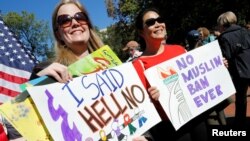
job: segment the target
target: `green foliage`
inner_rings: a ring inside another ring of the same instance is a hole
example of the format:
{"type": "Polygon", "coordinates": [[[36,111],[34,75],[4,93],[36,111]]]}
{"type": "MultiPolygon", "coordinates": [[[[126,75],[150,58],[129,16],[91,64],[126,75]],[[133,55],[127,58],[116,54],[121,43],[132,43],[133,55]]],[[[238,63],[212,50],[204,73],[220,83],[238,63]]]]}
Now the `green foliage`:
{"type": "Polygon", "coordinates": [[[52,50],[50,49],[52,40],[52,35],[49,29],[49,27],[48,22],[36,20],[34,15],[33,13],[29,13],[25,11],[23,11],[19,14],[15,12],[10,12],[5,15],[3,15],[3,18],[5,22],[8,26],[14,33],[22,42],[23,44],[33,52],[35,56],[41,60],[47,59],[47,58],[53,56],[47,54],[53,54],[52,50]]]}
{"type": "Polygon", "coordinates": [[[147,3],[143,3],[145,2],[141,0],[118,0],[120,1],[113,0],[115,1],[109,0],[104,0],[106,1],[106,5],[108,9],[107,11],[108,11],[109,16],[114,18],[118,22],[114,25],[111,25],[111,26],[107,28],[107,30],[105,34],[106,38],[104,40],[105,43],[111,46],[111,47],[118,55],[123,62],[127,59],[128,55],[122,51],[122,48],[124,48],[127,42],[131,40],[135,40],[136,36],[135,33],[134,21],[138,11],[147,4],[151,2],[151,0],[147,1],[147,3]]]}
{"type": "Polygon", "coordinates": [[[111,26],[109,31],[107,29],[106,37],[105,41],[114,47],[117,52],[119,57],[123,60],[125,56],[121,50],[129,40],[136,40],[138,35],[136,34],[134,26],[134,20],[139,11],[145,8],[153,6],[158,8],[162,16],[165,20],[166,25],[168,34],[168,38],[167,42],[175,44],[184,44],[186,33],[192,29],[196,29],[199,27],[204,26],[212,30],[216,25],[216,21],[218,16],[222,13],[227,11],[231,11],[235,12],[238,18],[238,22],[241,26],[250,21],[250,0],[105,0],[107,8],[108,13],[110,17],[114,18],[117,22],[116,24],[111,26]]]}

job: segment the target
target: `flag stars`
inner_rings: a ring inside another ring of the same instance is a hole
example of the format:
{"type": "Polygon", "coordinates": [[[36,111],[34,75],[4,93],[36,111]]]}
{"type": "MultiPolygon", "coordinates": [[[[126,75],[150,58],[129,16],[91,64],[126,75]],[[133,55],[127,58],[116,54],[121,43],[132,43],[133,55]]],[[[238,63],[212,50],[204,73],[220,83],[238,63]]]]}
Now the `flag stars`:
{"type": "Polygon", "coordinates": [[[18,55],[17,58],[20,59],[22,58],[21,55],[18,55]]]}
{"type": "Polygon", "coordinates": [[[5,28],[3,29],[8,30],[8,27],[6,26],[3,27],[5,28]]]}
{"type": "Polygon", "coordinates": [[[13,62],[15,59],[11,57],[9,60],[11,62],[13,62]]]}
{"type": "Polygon", "coordinates": [[[5,55],[8,56],[11,54],[9,52],[5,52],[5,55]]]}
{"type": "Polygon", "coordinates": [[[21,62],[22,65],[26,65],[26,62],[24,61],[21,62]]]}
{"type": "Polygon", "coordinates": [[[0,47],[1,50],[5,50],[5,47],[4,46],[0,46],[0,47]]]}
{"type": "Polygon", "coordinates": [[[33,60],[29,60],[29,63],[33,64],[35,62],[33,60]]]}
{"type": "Polygon", "coordinates": [[[11,48],[14,46],[12,44],[8,44],[8,47],[11,48]]]}
{"type": "Polygon", "coordinates": [[[14,48],[13,53],[16,54],[17,52],[16,48],[15,50],[14,48]]]}
{"type": "Polygon", "coordinates": [[[21,40],[17,39],[13,32],[9,31],[9,29],[4,23],[1,18],[0,20],[0,63],[3,63],[3,65],[9,66],[12,68],[16,68],[20,70],[31,71],[35,63],[39,63],[36,59],[35,57],[31,57],[32,55],[33,54],[29,51],[28,53],[28,48],[23,44],[21,40]]]}
{"type": "Polygon", "coordinates": [[[12,36],[13,34],[10,32],[8,32],[8,35],[12,36]]]}
{"type": "Polygon", "coordinates": [[[5,38],[4,41],[5,42],[9,42],[9,39],[5,38]]]}

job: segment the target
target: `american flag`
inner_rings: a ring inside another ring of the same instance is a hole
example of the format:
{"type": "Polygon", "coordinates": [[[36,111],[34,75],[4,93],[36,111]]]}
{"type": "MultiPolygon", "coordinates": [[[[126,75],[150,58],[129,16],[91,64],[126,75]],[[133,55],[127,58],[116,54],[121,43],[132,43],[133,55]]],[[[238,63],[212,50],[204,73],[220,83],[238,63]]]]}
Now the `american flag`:
{"type": "Polygon", "coordinates": [[[1,104],[11,99],[17,95],[21,92],[19,85],[23,83],[27,82],[31,74],[32,69],[34,65],[38,63],[37,59],[32,54],[24,45],[22,45],[21,41],[17,40],[15,36],[4,23],[2,18],[0,16],[0,104],[1,104]]]}

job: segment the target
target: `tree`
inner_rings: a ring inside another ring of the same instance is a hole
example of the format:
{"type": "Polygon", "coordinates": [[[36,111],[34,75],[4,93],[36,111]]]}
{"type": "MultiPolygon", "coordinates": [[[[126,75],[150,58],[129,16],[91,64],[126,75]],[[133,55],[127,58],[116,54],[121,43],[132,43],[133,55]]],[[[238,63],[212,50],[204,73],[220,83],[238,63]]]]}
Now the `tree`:
{"type": "Polygon", "coordinates": [[[44,60],[53,57],[53,50],[51,49],[52,43],[52,35],[49,29],[48,22],[36,20],[34,15],[33,13],[29,13],[25,11],[22,11],[20,15],[18,13],[14,12],[10,12],[5,15],[3,15],[3,18],[5,22],[8,26],[21,41],[27,48],[33,52],[36,57],[40,60],[44,60]]]}
{"type": "Polygon", "coordinates": [[[124,61],[127,59],[128,55],[122,51],[122,49],[126,44],[128,41],[133,40],[137,37],[135,30],[134,23],[135,17],[138,11],[143,7],[149,3],[151,3],[151,0],[146,1],[140,0],[118,0],[120,1],[114,0],[105,0],[108,15],[118,22],[114,24],[107,28],[106,34],[106,38],[104,41],[105,43],[110,45],[112,49],[116,52],[122,61],[124,61]]]}
{"type": "MultiPolygon", "coordinates": [[[[239,25],[243,25],[250,21],[250,1],[248,0],[184,0],[105,0],[106,4],[107,10],[108,15],[118,22],[111,26],[112,30],[108,31],[107,35],[108,37],[109,43],[116,47],[116,50],[120,49],[124,46],[126,42],[132,39],[136,40],[138,36],[135,31],[134,25],[134,21],[135,17],[139,11],[145,8],[150,7],[157,7],[165,21],[167,28],[168,37],[167,42],[174,44],[184,44],[185,39],[187,32],[193,29],[196,29],[201,26],[204,26],[212,30],[216,25],[217,18],[220,14],[229,10],[234,12],[237,16],[239,25]],[[113,40],[116,42],[113,44],[113,40]],[[117,43],[118,40],[121,43],[117,43]]],[[[124,56],[118,52],[118,56],[122,58],[124,56]]]]}

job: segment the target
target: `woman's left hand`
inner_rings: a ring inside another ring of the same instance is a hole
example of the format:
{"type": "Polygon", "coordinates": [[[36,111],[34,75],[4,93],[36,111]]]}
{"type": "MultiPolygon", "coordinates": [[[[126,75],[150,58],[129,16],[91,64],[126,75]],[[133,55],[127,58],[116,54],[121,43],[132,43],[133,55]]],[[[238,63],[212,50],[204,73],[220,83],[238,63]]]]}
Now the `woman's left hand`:
{"type": "Polygon", "coordinates": [[[228,68],[228,60],[227,59],[223,57],[223,63],[226,68],[228,68]]]}

